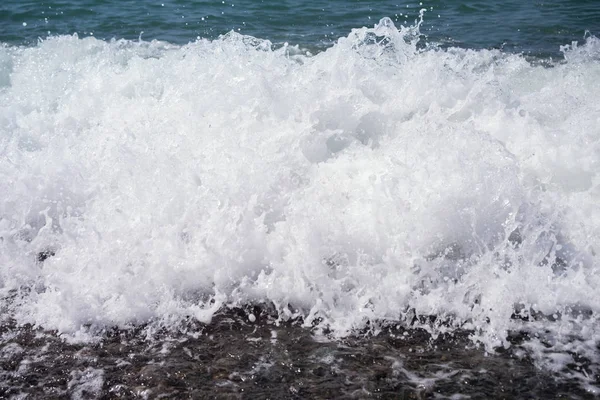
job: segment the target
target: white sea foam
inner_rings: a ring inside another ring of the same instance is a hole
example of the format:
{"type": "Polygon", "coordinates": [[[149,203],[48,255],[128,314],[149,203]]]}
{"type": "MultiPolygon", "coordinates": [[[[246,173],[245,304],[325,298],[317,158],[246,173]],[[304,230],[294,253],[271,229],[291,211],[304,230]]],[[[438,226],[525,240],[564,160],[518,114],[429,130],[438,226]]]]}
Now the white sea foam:
{"type": "Polygon", "coordinates": [[[70,372],[71,380],[67,383],[68,388],[71,392],[71,399],[76,400],[94,398],[98,398],[104,383],[104,371],[100,369],[96,369],[89,367],[82,371],[78,370],[72,371],[70,372]]]}
{"type": "Polygon", "coordinates": [[[474,338],[491,347],[507,344],[507,331],[528,326],[511,315],[554,315],[558,321],[541,322],[541,328],[556,332],[555,339],[577,337],[591,349],[598,340],[600,221],[600,47],[595,36],[565,48],[565,60],[550,68],[531,64],[520,55],[484,50],[417,48],[418,27],[397,29],[385,18],[373,29],[357,29],[328,50],[310,57],[290,45],[273,51],[269,42],[232,33],[213,41],[201,40],[181,47],[161,42],[103,41],[73,36],[52,37],[33,47],[0,47],[0,285],[5,296],[16,292],[11,309],[19,324],[28,322],[64,332],[78,332],[83,326],[100,327],[153,321],[169,326],[190,315],[206,322],[220,307],[258,302],[275,305],[283,319],[297,314],[342,336],[370,321],[411,319],[413,315],[437,315],[449,328],[461,326],[475,331],[474,338]],[[56,254],[40,263],[38,253],[56,254]]]}

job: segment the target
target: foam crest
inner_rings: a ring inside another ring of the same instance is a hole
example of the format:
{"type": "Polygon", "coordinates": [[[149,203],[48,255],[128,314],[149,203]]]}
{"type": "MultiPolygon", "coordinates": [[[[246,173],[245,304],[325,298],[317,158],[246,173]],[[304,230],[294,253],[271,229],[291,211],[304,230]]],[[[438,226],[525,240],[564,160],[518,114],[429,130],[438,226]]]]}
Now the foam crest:
{"type": "Polygon", "coordinates": [[[0,193],[0,278],[3,294],[12,296],[12,312],[19,323],[29,322],[65,332],[149,322],[172,325],[190,316],[207,322],[220,307],[253,303],[273,304],[284,318],[297,316],[341,335],[385,320],[412,323],[418,315],[436,315],[435,331],[465,326],[489,348],[506,345],[508,331],[528,329],[524,320],[547,314],[562,322],[540,322],[546,329],[564,327],[587,343],[594,343],[600,300],[594,295],[600,283],[598,268],[600,115],[596,105],[600,79],[596,38],[589,36],[584,44],[565,49],[565,61],[548,68],[531,64],[518,55],[486,50],[418,48],[418,26],[398,29],[386,18],[373,28],[356,29],[329,49],[312,57],[289,45],[275,50],[271,43],[232,32],[214,41],[201,40],[181,47],[162,42],[99,41],[93,38],[53,37],[29,48],[0,48],[0,193]]]}

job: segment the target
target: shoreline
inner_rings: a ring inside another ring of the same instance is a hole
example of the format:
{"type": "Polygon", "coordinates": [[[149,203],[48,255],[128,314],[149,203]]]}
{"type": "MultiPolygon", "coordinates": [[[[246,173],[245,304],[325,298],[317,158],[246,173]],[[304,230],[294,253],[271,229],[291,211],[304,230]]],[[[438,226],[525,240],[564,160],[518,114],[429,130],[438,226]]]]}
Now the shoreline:
{"type": "Polygon", "coordinates": [[[257,319],[251,323],[245,310],[235,309],[220,312],[209,325],[194,323],[177,332],[161,331],[150,335],[141,327],[130,330],[109,330],[98,342],[87,344],[69,344],[55,333],[5,323],[0,329],[0,371],[4,384],[0,386],[0,398],[29,398],[44,399],[68,397],[77,399],[140,398],[290,398],[381,398],[421,399],[438,398],[547,398],[595,398],[574,380],[560,380],[551,372],[538,369],[527,356],[518,353],[518,336],[510,349],[492,355],[473,345],[465,331],[442,335],[434,339],[422,329],[388,329],[375,336],[358,335],[337,340],[314,336],[309,329],[292,322],[278,324],[267,314],[260,315],[255,307],[257,319]]]}

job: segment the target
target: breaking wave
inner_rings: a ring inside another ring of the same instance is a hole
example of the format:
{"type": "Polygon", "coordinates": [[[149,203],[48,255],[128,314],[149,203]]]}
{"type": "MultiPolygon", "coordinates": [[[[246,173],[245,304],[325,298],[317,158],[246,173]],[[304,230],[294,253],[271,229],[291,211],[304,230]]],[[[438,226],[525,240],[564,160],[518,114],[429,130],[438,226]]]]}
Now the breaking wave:
{"type": "Polygon", "coordinates": [[[433,333],[461,328],[473,331],[473,340],[489,348],[508,345],[509,331],[531,331],[530,347],[534,353],[566,351],[561,357],[545,357],[555,363],[569,364],[568,351],[578,351],[597,361],[600,272],[600,41],[592,36],[563,48],[564,60],[543,65],[500,50],[443,49],[419,43],[418,26],[397,29],[388,18],[372,28],[356,29],[327,50],[314,55],[292,45],[274,49],[270,42],[234,33],[181,46],[160,42],[104,41],[74,36],[51,37],[32,47],[0,46],[0,287],[12,319],[68,333],[144,323],[172,326],[189,317],[206,322],[219,308],[261,303],[274,308],[282,319],[301,317],[305,324],[343,336],[366,327],[376,331],[383,323],[419,323],[419,316],[436,316],[436,322],[425,326],[433,333]]]}

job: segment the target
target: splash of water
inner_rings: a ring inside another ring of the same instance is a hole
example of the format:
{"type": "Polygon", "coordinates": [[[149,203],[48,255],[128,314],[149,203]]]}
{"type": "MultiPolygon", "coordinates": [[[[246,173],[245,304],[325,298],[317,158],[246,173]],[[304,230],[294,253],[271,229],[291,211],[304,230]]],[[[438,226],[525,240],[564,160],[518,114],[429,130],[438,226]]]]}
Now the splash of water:
{"type": "Polygon", "coordinates": [[[0,54],[0,284],[4,296],[11,296],[11,314],[18,320],[65,332],[149,322],[170,326],[190,316],[207,322],[220,307],[256,303],[272,304],[284,319],[302,315],[307,325],[326,327],[340,336],[385,321],[412,322],[417,315],[436,315],[432,332],[464,327],[489,349],[508,345],[507,334],[514,329],[546,332],[554,348],[593,348],[598,341],[600,218],[600,132],[598,39],[589,35],[583,44],[564,47],[565,61],[546,68],[528,62],[520,55],[484,50],[418,48],[419,26],[397,29],[388,18],[371,28],[356,29],[330,49],[313,56],[291,45],[274,50],[269,42],[231,32],[215,41],[200,40],[181,47],[162,42],[103,41],[67,35],[44,40],[34,47],[1,47],[0,54]]]}

